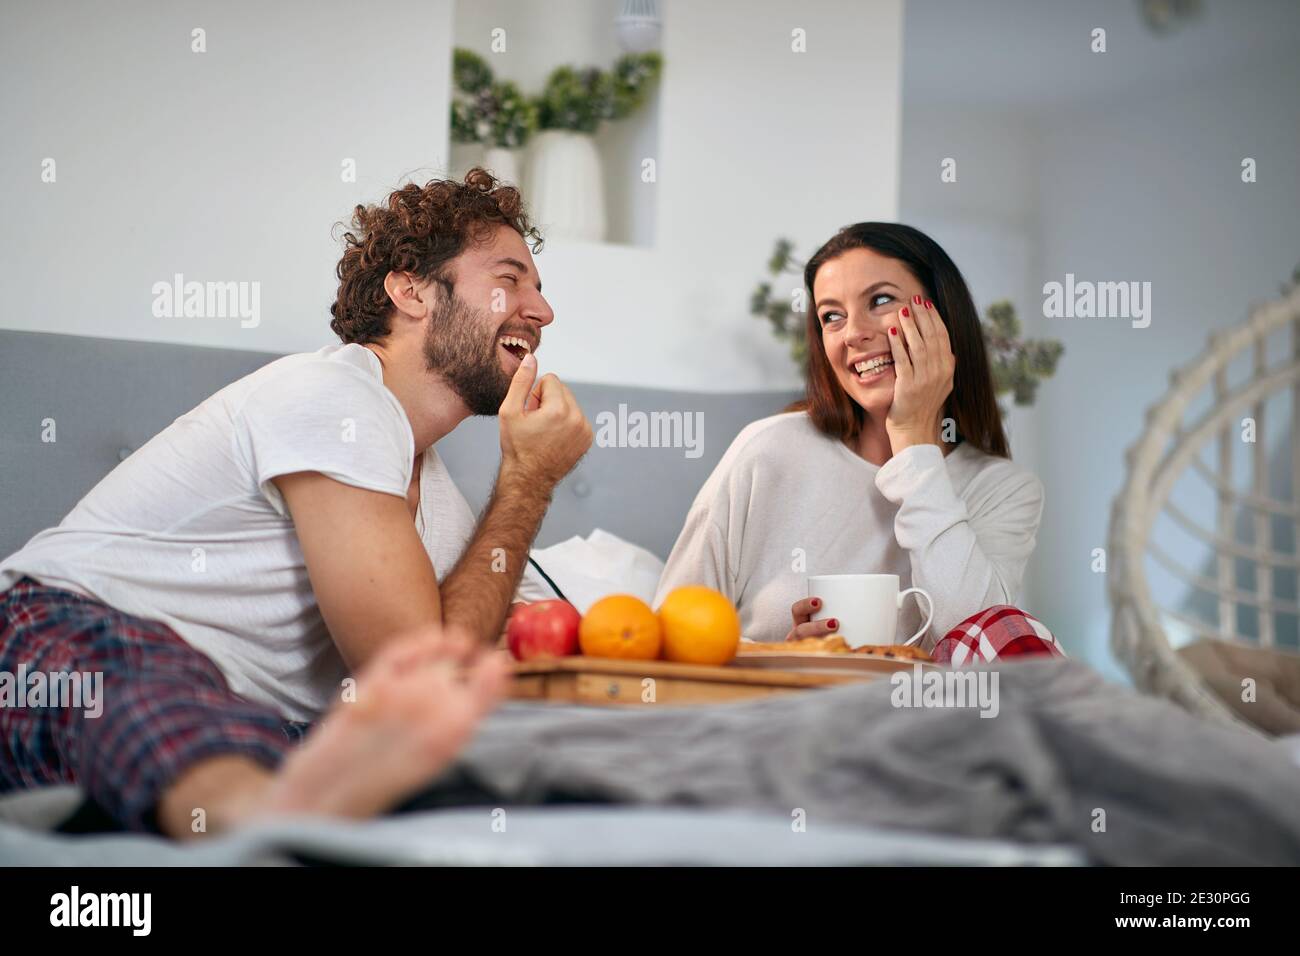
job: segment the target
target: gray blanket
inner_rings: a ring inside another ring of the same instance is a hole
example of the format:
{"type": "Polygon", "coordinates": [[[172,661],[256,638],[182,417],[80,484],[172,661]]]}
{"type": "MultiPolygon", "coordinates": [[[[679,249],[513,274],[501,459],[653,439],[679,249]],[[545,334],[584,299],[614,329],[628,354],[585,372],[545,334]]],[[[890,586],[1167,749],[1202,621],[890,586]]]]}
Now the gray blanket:
{"type": "Polygon", "coordinates": [[[805,820],[808,831],[825,824],[878,826],[1033,844],[1065,844],[1080,848],[1091,860],[1108,864],[1300,864],[1300,770],[1283,747],[1231,726],[1211,724],[1168,703],[1107,683],[1083,664],[1056,659],[1003,664],[999,671],[999,713],[988,719],[973,707],[899,708],[892,703],[895,687],[885,680],[720,707],[611,711],[506,707],[486,726],[450,774],[422,798],[425,806],[483,803],[503,806],[568,801],[751,808],[805,820]]]}
{"type": "Polygon", "coordinates": [[[716,707],[613,710],[512,703],[493,714],[455,765],[414,802],[421,812],[366,824],[289,820],[198,847],[182,848],[143,836],[59,837],[38,831],[66,814],[76,794],[62,794],[62,809],[45,800],[24,827],[0,822],[0,861],[56,863],[191,863],[284,861],[286,852],[337,861],[607,863],[958,862],[1158,864],[1300,864],[1300,771],[1285,748],[1235,728],[1207,723],[1165,703],[1106,683],[1082,664],[1054,660],[1004,664],[999,670],[997,717],[985,718],[972,707],[898,708],[889,680],[716,707]]]}

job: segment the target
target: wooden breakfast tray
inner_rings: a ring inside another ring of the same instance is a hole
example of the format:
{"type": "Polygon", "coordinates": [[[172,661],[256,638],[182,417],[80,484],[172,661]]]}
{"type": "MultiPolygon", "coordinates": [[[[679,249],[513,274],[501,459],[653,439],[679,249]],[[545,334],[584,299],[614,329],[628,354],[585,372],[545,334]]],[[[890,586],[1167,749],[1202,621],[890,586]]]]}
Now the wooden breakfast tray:
{"type": "Polygon", "coordinates": [[[710,666],[657,661],[624,660],[579,656],[515,663],[510,697],[519,700],[538,700],[595,705],[691,704],[726,702],[876,678],[907,666],[912,662],[880,661],[881,667],[827,672],[751,667],[740,664],[710,666]]]}

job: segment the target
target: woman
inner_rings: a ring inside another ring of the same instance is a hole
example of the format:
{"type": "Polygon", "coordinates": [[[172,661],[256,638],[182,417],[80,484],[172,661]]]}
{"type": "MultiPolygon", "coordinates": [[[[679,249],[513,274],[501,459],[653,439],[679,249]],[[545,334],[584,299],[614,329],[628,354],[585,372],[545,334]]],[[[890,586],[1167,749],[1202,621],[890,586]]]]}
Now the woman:
{"type": "MultiPolygon", "coordinates": [[[[845,227],[818,250],[805,267],[804,280],[809,295],[807,399],[786,412],[752,423],[739,434],[697,497],[665,568],[656,601],[682,584],[704,584],[723,592],[738,606],[745,637],[765,641],[825,635],[837,631],[837,620],[812,621],[822,602],[806,593],[806,577],[815,573],[897,573],[903,587],[920,586],[934,598],[934,620],[919,645],[928,649],[963,620],[988,607],[1015,603],[1040,521],[1044,494],[1037,478],[1010,461],[975,306],[958,268],[934,241],[908,225],[868,222],[845,227]]],[[[900,620],[898,641],[917,631],[923,619],[911,600],[900,620]]]]}

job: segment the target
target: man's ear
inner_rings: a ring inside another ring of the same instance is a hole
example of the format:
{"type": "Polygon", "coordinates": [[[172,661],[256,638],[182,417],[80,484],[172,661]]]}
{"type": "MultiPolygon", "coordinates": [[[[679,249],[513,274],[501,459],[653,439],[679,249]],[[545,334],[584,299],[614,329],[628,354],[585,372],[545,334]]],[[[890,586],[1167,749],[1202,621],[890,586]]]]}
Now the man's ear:
{"type": "Polygon", "coordinates": [[[424,319],[427,313],[429,296],[433,293],[432,284],[423,283],[410,273],[391,271],[385,276],[384,287],[390,300],[400,315],[419,321],[424,319]]]}

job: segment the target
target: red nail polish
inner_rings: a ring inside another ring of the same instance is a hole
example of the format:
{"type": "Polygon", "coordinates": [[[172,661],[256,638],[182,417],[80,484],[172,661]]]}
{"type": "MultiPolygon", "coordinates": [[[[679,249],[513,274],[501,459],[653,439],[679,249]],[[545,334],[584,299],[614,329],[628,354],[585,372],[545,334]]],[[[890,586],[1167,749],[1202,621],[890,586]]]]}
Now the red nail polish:
{"type": "Polygon", "coordinates": [[[814,598],[811,603],[814,608],[820,608],[821,604],[820,600],[814,598]]]}
{"type": "Polygon", "coordinates": [[[933,302],[927,299],[925,302],[926,309],[933,309],[933,302]]]}
{"type": "Polygon", "coordinates": [[[914,304],[920,305],[922,300],[920,295],[914,295],[913,300],[914,304]]]}
{"type": "Polygon", "coordinates": [[[897,329],[896,327],[890,327],[890,334],[895,336],[898,334],[897,329]]]}
{"type": "Polygon", "coordinates": [[[908,307],[904,306],[901,311],[901,315],[904,317],[908,317],[910,315],[908,307]]]}
{"type": "Polygon", "coordinates": [[[833,630],[838,629],[838,623],[836,619],[829,619],[827,622],[828,627],[833,630]]]}

